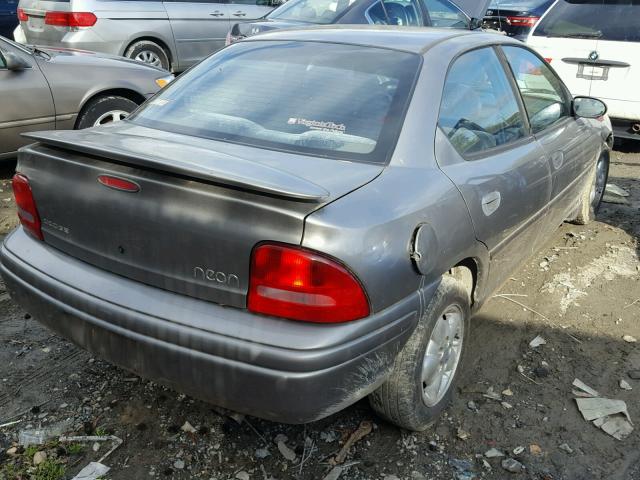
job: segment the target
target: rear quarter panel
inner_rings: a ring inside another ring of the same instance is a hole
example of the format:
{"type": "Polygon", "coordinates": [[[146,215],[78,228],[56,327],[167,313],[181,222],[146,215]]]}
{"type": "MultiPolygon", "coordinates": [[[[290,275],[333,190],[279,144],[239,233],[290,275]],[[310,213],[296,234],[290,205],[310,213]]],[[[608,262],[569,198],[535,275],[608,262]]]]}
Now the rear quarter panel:
{"type": "Polygon", "coordinates": [[[395,151],[389,165],[376,179],[309,216],[306,220],[303,245],[329,254],[341,260],[358,276],[368,293],[373,311],[379,311],[438,281],[441,276],[465,258],[474,258],[478,268],[478,287],[484,284],[482,277],[488,269],[488,256],[486,248],[476,240],[468,209],[455,185],[443,174],[436,164],[434,152],[436,126],[442,86],[449,60],[438,51],[434,56],[427,52],[395,151]],[[410,256],[415,232],[419,226],[428,223],[436,235],[430,251],[422,253],[431,257],[429,273],[420,275],[410,256]]]}

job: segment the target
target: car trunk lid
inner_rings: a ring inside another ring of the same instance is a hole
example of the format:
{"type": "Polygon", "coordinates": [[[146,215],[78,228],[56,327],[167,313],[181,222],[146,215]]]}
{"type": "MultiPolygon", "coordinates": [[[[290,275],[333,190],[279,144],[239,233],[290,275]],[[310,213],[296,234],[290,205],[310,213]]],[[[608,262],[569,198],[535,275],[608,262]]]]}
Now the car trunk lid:
{"type": "Polygon", "coordinates": [[[75,132],[47,132],[30,135],[39,142],[21,153],[18,170],[29,178],[42,221],[45,242],[64,252],[103,269],[167,290],[226,305],[245,308],[251,253],[256,244],[266,241],[300,244],[305,217],[318,208],[372,180],[385,166],[296,155],[184,136],[132,125],[112,127],[75,132]],[[138,191],[124,191],[106,186],[98,179],[103,176],[124,180],[138,186],[138,191]]]}

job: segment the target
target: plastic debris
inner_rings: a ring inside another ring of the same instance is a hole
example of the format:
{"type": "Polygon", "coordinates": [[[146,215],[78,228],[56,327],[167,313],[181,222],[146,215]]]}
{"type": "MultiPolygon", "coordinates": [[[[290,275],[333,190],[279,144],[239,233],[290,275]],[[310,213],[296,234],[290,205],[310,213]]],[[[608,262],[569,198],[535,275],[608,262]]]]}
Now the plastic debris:
{"type": "Polygon", "coordinates": [[[630,384],[626,381],[623,379],[622,378],[619,382],[619,385],[621,389],[626,390],[632,390],[632,388],[630,384]]]}
{"type": "Polygon", "coordinates": [[[627,204],[629,203],[626,197],[630,196],[627,191],[616,185],[609,182],[606,186],[602,201],[606,203],[621,204],[627,204]]]}
{"type": "Polygon", "coordinates": [[[513,396],[513,393],[511,389],[508,388],[504,390],[500,393],[504,396],[513,396]]]}
{"type": "Polygon", "coordinates": [[[492,458],[503,457],[506,455],[503,452],[495,448],[491,448],[491,449],[486,452],[485,452],[484,456],[488,458],[492,458]]]}
{"type": "Polygon", "coordinates": [[[501,404],[503,408],[508,409],[512,409],[513,407],[513,405],[505,401],[502,401],[501,404]]]}
{"type": "Polygon", "coordinates": [[[333,459],[334,464],[340,464],[344,462],[348,453],[352,446],[371,432],[373,428],[372,422],[368,421],[363,421],[356,430],[352,433],[339,452],[333,459]]]}
{"type": "Polygon", "coordinates": [[[182,431],[188,433],[196,433],[196,429],[187,421],[185,421],[181,428],[182,431]]]}
{"type": "Polygon", "coordinates": [[[497,392],[494,391],[493,387],[489,387],[485,394],[482,395],[485,397],[493,400],[500,401],[502,400],[502,395],[497,392]]]}
{"type": "Polygon", "coordinates": [[[630,335],[624,335],[622,338],[625,342],[630,343],[636,343],[637,341],[638,340],[634,337],[630,335]]]}
{"type": "Polygon", "coordinates": [[[501,462],[502,468],[512,473],[519,473],[525,470],[525,468],[523,464],[512,458],[507,458],[501,462]]]}
{"type": "Polygon", "coordinates": [[[600,428],[608,434],[619,440],[626,438],[633,430],[632,424],[625,401],[619,400],[614,400],[603,398],[576,398],[577,405],[585,420],[593,422],[595,426],[600,428]]]}
{"type": "Polygon", "coordinates": [[[286,445],[288,438],[282,434],[278,434],[275,439],[276,444],[278,449],[284,458],[292,462],[296,460],[296,455],[294,451],[286,445]]]}
{"type": "Polygon", "coordinates": [[[521,446],[519,446],[513,449],[513,453],[514,455],[518,455],[522,454],[525,450],[525,447],[521,446]]]}
{"type": "Polygon", "coordinates": [[[72,480],[96,480],[103,476],[109,472],[110,468],[98,462],[91,462],[80,471],[72,480]]]}
{"type": "Polygon", "coordinates": [[[587,385],[577,378],[573,381],[572,385],[581,391],[572,390],[574,395],[580,397],[598,397],[601,395],[597,391],[587,385]]]}
{"type": "Polygon", "coordinates": [[[470,438],[471,434],[460,427],[457,430],[457,438],[459,438],[461,440],[465,441],[470,438]]]}
{"type": "Polygon", "coordinates": [[[573,449],[566,443],[564,443],[560,445],[559,448],[569,454],[571,454],[573,453],[573,449]]]}
{"type": "Polygon", "coordinates": [[[545,339],[542,337],[538,335],[529,343],[529,346],[532,348],[536,348],[547,343],[545,339]]]}

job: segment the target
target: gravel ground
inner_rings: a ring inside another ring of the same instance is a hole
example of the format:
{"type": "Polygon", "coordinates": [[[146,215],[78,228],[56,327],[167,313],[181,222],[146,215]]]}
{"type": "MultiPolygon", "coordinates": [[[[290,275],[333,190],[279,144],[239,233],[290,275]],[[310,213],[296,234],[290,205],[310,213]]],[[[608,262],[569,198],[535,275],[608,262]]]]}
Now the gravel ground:
{"type": "MultiPolygon", "coordinates": [[[[30,466],[38,448],[10,450],[22,429],[42,426],[79,434],[116,435],[124,443],[103,462],[111,468],[107,479],[173,478],[232,479],[323,479],[332,468],[332,461],[354,429],[373,423],[373,430],[349,450],[340,479],[501,479],[510,478],[555,479],[640,479],[640,437],[638,429],[620,442],[581,418],[570,386],[576,377],[600,392],[604,397],[626,401],[632,421],[640,422],[640,380],[631,379],[629,372],[640,367],[640,344],[623,341],[625,334],[640,339],[640,267],[638,238],[640,234],[640,146],[621,144],[613,153],[610,180],[630,193],[627,205],[604,204],[598,221],[586,227],[563,224],[540,253],[519,270],[486,305],[473,320],[471,341],[458,394],[448,412],[429,430],[419,434],[404,432],[375,417],[365,400],[323,421],[303,426],[291,426],[250,418],[241,418],[142,379],[93,357],[43,328],[9,299],[0,282],[0,423],[21,420],[15,425],[0,428],[0,478],[50,480],[70,478],[89,462],[97,460],[109,450],[111,442],[51,442],[40,449],[49,456],[38,467],[30,466]],[[510,457],[525,465],[521,474],[504,470],[502,460],[510,457]],[[483,454],[494,447],[508,456],[488,459],[483,454]],[[528,343],[539,334],[547,343],[534,349],[528,343]],[[491,388],[502,400],[485,397],[491,388]],[[619,388],[623,378],[633,390],[619,388]]],[[[0,235],[16,225],[9,184],[10,166],[0,174],[0,235]]]]}

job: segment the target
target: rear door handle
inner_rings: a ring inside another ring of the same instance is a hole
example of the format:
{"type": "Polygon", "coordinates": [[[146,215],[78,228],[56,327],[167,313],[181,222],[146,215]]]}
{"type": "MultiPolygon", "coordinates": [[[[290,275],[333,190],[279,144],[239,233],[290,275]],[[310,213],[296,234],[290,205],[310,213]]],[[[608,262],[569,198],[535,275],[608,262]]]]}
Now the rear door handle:
{"type": "Polygon", "coordinates": [[[495,212],[499,208],[501,201],[501,195],[499,191],[494,191],[484,195],[482,198],[482,210],[485,216],[489,216],[495,212]]]}
{"type": "Polygon", "coordinates": [[[210,13],[210,16],[218,17],[222,16],[226,15],[225,14],[219,11],[215,11],[212,13],[210,13]]]}
{"type": "Polygon", "coordinates": [[[246,16],[246,13],[244,12],[239,11],[234,13],[233,14],[233,15],[238,17],[242,17],[246,16]]]}

